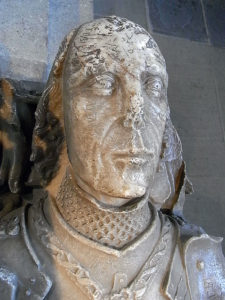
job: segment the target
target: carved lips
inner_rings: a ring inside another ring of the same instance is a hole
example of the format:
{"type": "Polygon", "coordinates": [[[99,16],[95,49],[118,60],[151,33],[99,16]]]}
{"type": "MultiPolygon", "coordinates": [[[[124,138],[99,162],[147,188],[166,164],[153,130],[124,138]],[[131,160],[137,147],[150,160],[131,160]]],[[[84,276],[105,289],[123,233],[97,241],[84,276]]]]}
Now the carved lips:
{"type": "Polygon", "coordinates": [[[153,158],[154,154],[151,152],[147,150],[122,150],[124,151],[119,151],[113,154],[113,158],[116,160],[119,160],[125,162],[123,163],[128,163],[132,165],[137,165],[142,166],[148,163],[153,158]]]}

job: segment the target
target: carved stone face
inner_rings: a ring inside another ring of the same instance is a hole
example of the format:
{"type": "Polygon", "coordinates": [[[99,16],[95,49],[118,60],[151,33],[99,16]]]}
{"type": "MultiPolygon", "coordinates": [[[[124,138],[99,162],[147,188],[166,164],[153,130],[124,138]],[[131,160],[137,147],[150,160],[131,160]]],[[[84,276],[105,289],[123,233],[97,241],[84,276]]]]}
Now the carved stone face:
{"type": "Polygon", "coordinates": [[[69,158],[76,177],[97,193],[115,197],[115,202],[110,197],[111,205],[121,205],[134,198],[143,196],[151,185],[157,168],[161,151],[162,140],[168,108],[166,92],[167,86],[167,75],[164,60],[157,46],[149,34],[142,28],[127,20],[112,17],[96,20],[82,26],[77,33],[69,50],[65,64],[63,76],[63,96],[66,138],[69,158]]]}

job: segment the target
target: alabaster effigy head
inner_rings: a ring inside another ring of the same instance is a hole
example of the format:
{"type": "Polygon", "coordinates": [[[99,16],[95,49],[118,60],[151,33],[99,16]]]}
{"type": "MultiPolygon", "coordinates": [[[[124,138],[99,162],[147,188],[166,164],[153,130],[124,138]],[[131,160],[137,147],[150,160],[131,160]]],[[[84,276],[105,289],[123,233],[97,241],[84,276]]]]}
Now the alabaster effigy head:
{"type": "Polygon", "coordinates": [[[65,173],[61,170],[66,166],[65,149],[67,149],[69,163],[78,183],[104,204],[112,206],[120,206],[148,194],[153,203],[159,207],[171,209],[177,204],[177,199],[184,182],[184,166],[181,155],[181,146],[179,138],[170,120],[167,92],[168,78],[164,59],[157,45],[148,32],[138,25],[125,19],[114,17],[107,17],[83,25],[71,32],[65,39],[59,51],[50,75],[46,90],[40,102],[36,113],[37,123],[35,130],[33,153],[32,157],[44,185],[48,185],[53,192],[57,189],[56,183],[60,182],[59,175],[65,173]]]}
{"type": "Polygon", "coordinates": [[[33,200],[7,215],[0,221],[0,251],[4,260],[0,262],[0,290],[4,293],[3,299],[12,299],[105,300],[194,299],[225,299],[225,263],[221,246],[221,238],[210,237],[199,227],[188,223],[182,216],[182,211],[185,193],[191,192],[191,186],[186,177],[180,140],[171,122],[167,96],[168,80],[164,58],[152,37],[141,27],[126,19],[113,16],[98,19],[82,25],[67,35],[59,49],[45,89],[37,107],[31,158],[34,164],[30,178],[31,184],[40,183],[45,189],[33,189],[33,200]]]}

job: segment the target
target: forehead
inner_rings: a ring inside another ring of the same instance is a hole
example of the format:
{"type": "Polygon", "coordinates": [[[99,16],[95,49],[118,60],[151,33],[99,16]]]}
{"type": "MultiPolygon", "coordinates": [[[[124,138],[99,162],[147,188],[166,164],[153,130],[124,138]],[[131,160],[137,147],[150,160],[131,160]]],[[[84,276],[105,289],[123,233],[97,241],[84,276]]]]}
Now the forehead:
{"type": "Polygon", "coordinates": [[[105,71],[109,71],[117,73],[124,72],[124,71],[133,76],[138,77],[142,71],[149,71],[153,73],[159,73],[163,79],[167,80],[166,68],[164,59],[157,45],[148,32],[138,25],[125,19],[114,17],[110,17],[102,19],[96,20],[90,23],[84,24],[78,31],[69,50],[67,57],[67,72],[69,76],[74,76],[79,75],[79,79],[81,75],[75,73],[81,73],[85,76],[101,73],[105,71]]]}

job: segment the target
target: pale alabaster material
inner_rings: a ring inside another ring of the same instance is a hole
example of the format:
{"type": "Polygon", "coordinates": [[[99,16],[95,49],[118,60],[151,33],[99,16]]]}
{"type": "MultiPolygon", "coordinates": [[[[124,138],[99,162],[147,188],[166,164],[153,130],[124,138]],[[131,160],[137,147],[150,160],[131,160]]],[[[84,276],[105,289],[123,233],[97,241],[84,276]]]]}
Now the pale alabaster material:
{"type": "Polygon", "coordinates": [[[201,228],[187,223],[182,217],[182,209],[186,193],[191,192],[191,185],[186,176],[180,140],[170,120],[167,92],[168,80],[164,58],[152,37],[141,27],[128,20],[113,16],[98,19],[80,26],[67,35],[60,48],[36,112],[36,124],[33,136],[33,149],[32,158],[34,166],[31,176],[39,176],[47,192],[34,191],[34,202],[12,212],[1,220],[1,230],[0,289],[3,295],[1,299],[117,300],[204,299],[225,299],[225,262],[221,247],[221,239],[208,236],[201,228]]]}

